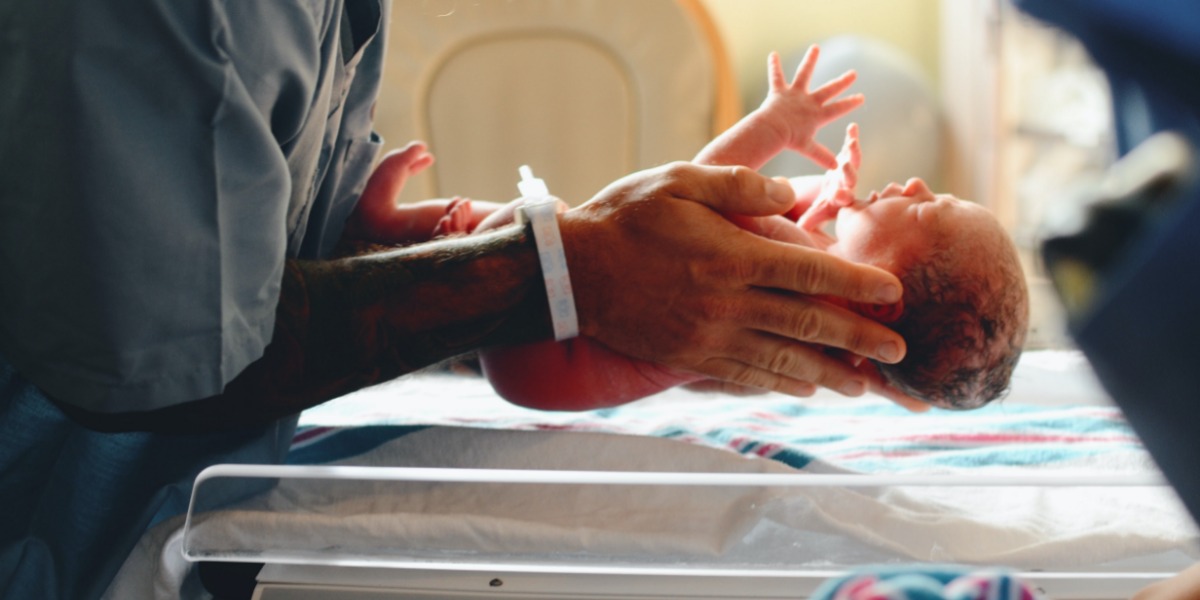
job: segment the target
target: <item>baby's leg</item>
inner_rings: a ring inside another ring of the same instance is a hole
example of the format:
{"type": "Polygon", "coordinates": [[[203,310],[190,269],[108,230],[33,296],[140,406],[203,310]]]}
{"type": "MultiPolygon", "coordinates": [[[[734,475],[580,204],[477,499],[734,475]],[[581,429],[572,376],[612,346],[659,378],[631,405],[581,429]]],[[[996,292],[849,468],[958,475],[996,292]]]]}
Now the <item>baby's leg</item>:
{"type": "MultiPolygon", "coordinates": [[[[589,337],[581,336],[562,342],[550,340],[509,347],[500,347],[481,351],[480,358],[482,369],[496,392],[513,404],[541,410],[587,410],[622,405],[679,385],[701,381],[702,377],[617,353],[589,337]]],[[[776,240],[808,246],[813,246],[807,234],[783,217],[752,218],[729,215],[731,221],[752,232],[776,240]]],[[[511,223],[515,202],[491,214],[480,226],[480,230],[511,223]]]]}
{"type": "MultiPolygon", "coordinates": [[[[539,410],[575,411],[596,409],[624,404],[700,378],[612,351],[592,338],[582,336],[561,342],[549,340],[512,346],[487,349],[480,352],[480,362],[483,372],[497,393],[513,404],[539,410]]],[[[490,214],[478,225],[477,232],[512,224],[515,210],[521,200],[500,207],[490,214]]]]}

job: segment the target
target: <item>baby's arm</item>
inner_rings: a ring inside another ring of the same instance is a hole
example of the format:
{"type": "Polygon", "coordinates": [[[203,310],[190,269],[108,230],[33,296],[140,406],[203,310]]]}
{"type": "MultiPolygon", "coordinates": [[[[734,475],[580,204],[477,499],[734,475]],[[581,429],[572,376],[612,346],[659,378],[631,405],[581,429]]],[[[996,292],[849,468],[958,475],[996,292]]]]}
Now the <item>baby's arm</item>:
{"type": "Polygon", "coordinates": [[[861,94],[835,99],[855,81],[856,73],[850,71],[811,92],[807,89],[819,55],[819,47],[811,46],[805,55],[791,84],[786,81],[778,54],[773,52],[769,57],[769,93],[761,106],[714,139],[695,157],[694,162],[717,165],[743,165],[756,170],[784,149],[793,149],[828,170],[837,165],[833,153],[814,140],[815,133],[823,126],[849,112],[863,103],[864,99],[861,94]]]}

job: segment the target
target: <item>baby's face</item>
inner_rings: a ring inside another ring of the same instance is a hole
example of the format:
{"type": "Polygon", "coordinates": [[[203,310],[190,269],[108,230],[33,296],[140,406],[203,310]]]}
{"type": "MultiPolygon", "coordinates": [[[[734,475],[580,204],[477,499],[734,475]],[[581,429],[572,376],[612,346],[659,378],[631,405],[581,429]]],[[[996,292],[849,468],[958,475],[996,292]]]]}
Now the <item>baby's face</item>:
{"type": "Polygon", "coordinates": [[[977,248],[983,249],[1003,243],[1002,228],[991,213],[977,204],[961,200],[947,194],[934,194],[921,179],[911,179],[903,186],[892,183],[879,193],[872,193],[866,203],[840,209],[835,227],[836,242],[829,248],[830,252],[852,261],[870,264],[897,273],[907,265],[932,251],[934,240],[947,239],[956,247],[959,240],[963,241],[962,250],[977,248]]]}

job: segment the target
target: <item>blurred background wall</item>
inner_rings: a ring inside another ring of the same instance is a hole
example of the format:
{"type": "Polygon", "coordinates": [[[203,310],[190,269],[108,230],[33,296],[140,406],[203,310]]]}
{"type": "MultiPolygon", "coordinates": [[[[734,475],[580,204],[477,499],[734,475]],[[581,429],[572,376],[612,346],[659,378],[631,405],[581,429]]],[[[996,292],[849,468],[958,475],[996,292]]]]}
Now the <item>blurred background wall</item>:
{"type": "Polygon", "coordinates": [[[760,101],[766,86],[766,55],[773,50],[783,53],[805,48],[809,44],[837,35],[853,34],[881,40],[904,52],[920,65],[935,85],[938,81],[939,51],[940,0],[703,0],[721,31],[738,77],[745,109],[751,109],[760,101]]]}

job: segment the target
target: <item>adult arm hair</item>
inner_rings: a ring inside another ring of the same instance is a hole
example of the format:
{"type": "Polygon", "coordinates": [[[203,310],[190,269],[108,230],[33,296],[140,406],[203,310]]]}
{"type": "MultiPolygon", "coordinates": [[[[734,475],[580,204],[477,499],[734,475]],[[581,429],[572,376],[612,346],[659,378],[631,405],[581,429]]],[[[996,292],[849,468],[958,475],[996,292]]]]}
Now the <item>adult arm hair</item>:
{"type": "Polygon", "coordinates": [[[221,394],[150,411],[111,413],[88,411],[60,402],[56,404],[83,426],[100,431],[150,431],[180,433],[224,431],[264,424],[351,392],[398,377],[482,347],[527,342],[550,337],[552,331],[537,253],[528,229],[514,226],[480,234],[347,258],[314,261],[290,260],[286,262],[273,336],[263,355],[227,384],[221,394]]]}

